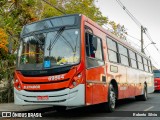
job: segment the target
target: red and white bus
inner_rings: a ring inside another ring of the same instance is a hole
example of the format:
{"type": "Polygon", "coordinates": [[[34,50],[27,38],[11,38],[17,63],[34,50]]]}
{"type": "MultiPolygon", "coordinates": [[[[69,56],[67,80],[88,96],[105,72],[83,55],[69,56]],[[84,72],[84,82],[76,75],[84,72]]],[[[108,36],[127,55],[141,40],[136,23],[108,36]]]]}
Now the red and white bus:
{"type": "Polygon", "coordinates": [[[154,79],[155,91],[160,91],[160,70],[153,70],[154,75],[154,79]]]}
{"type": "Polygon", "coordinates": [[[14,96],[15,104],[19,105],[38,104],[44,104],[53,105],[57,110],[63,110],[71,106],[85,106],[103,103],[103,109],[111,112],[115,110],[116,100],[127,98],[133,96],[140,100],[147,100],[147,93],[152,93],[154,90],[154,86],[153,75],[151,67],[151,62],[147,56],[136,50],[124,41],[118,38],[98,25],[90,19],[80,14],[76,14],[74,15],[69,15],[50,18],[35,22],[24,26],[21,35],[20,45],[18,50],[17,63],[17,67],[15,72],[14,89],[14,96]]]}

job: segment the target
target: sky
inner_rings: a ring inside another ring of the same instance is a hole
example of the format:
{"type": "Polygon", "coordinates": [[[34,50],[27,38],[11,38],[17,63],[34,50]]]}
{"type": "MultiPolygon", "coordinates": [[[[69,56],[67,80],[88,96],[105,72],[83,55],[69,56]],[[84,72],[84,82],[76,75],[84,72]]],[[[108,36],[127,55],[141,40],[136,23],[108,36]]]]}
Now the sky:
{"type": "MultiPolygon", "coordinates": [[[[145,52],[147,56],[150,56],[152,63],[156,68],[160,69],[160,39],[159,34],[160,30],[160,13],[159,15],[160,9],[160,0],[120,0],[130,13],[145,27],[146,27],[152,39],[156,44],[155,44],[158,49],[159,49],[159,53],[151,43],[150,45],[151,42],[147,37],[144,33],[144,44],[145,52]]],[[[140,47],[140,43],[139,41],[141,38],[141,33],[140,29],[136,24],[127,14],[117,2],[116,0],[96,0],[96,6],[99,7],[101,12],[102,12],[103,16],[105,16],[109,18],[109,20],[115,21],[118,24],[124,25],[127,30],[128,35],[132,36],[139,39],[139,40],[133,38],[128,36],[127,38],[131,45],[140,50],[140,49],[141,48],[134,44],[138,44],[140,47]]]]}

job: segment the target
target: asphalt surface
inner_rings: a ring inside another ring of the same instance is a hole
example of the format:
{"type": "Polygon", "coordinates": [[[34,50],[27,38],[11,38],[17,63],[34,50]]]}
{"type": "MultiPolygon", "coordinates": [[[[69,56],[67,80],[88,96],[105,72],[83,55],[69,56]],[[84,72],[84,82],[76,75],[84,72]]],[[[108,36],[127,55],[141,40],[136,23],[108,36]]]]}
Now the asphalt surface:
{"type": "Polygon", "coordinates": [[[152,119],[155,120],[155,119],[159,120],[160,118],[156,117],[121,117],[117,117],[122,115],[126,116],[131,113],[131,114],[135,113],[139,113],[136,111],[141,111],[140,113],[151,111],[153,111],[150,113],[154,113],[154,111],[159,111],[160,113],[160,92],[156,92],[158,93],[153,93],[148,95],[148,100],[146,101],[137,101],[133,98],[125,99],[123,100],[119,100],[117,105],[116,110],[114,113],[107,113],[102,111],[100,105],[88,106],[89,107],[76,108],[68,110],[62,113],[55,112],[55,111],[43,113],[43,117],[45,117],[48,119],[65,119],[63,120],[70,119],[84,119],[84,120],[88,119],[97,120],[97,119],[102,120],[106,119],[117,120],[125,120],[132,119],[130,120],[138,119],[147,120],[145,119],[152,120],[152,119]],[[129,111],[131,112],[128,112],[129,111]],[[111,117],[108,117],[109,116],[111,117]]]}
{"type": "MultiPolygon", "coordinates": [[[[138,120],[136,119],[143,120],[160,120],[160,117],[126,117],[129,116],[133,116],[133,112],[134,113],[138,114],[140,111],[140,114],[148,112],[153,114],[156,115],[154,113],[158,112],[160,116],[160,92],[156,92],[158,93],[153,93],[148,95],[148,100],[146,101],[137,101],[133,98],[123,99],[125,100],[119,100],[117,105],[116,107],[116,111],[112,113],[107,113],[102,111],[101,109],[102,109],[100,105],[96,105],[85,107],[70,109],[60,113],[53,110],[54,111],[49,110],[45,112],[44,111],[40,111],[38,112],[42,112],[42,118],[38,118],[39,120],[44,119],[48,120],[47,119],[51,120],[56,119],[64,120],[68,119],[72,120],[73,119],[96,120],[118,120],[138,120]]],[[[28,119],[26,118],[17,118],[20,119],[28,119]]],[[[28,118],[31,119],[33,118],[28,118]]],[[[36,112],[35,110],[34,112],[36,112]]],[[[35,119],[34,117],[33,119],[35,119]]]]}

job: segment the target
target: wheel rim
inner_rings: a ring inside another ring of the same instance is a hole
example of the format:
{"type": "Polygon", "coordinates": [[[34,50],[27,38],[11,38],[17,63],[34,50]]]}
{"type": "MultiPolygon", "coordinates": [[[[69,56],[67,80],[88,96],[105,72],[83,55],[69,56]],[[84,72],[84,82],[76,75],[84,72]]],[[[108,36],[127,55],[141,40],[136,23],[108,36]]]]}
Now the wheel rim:
{"type": "Polygon", "coordinates": [[[110,102],[111,108],[115,108],[115,104],[116,98],[114,90],[112,86],[111,85],[110,94],[110,102]]]}

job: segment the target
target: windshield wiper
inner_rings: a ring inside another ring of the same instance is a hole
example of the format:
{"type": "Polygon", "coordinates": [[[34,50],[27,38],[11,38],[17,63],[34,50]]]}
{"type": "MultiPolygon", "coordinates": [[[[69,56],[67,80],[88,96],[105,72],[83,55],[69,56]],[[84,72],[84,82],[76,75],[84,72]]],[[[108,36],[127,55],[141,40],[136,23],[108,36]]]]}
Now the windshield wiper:
{"type": "MultiPolygon", "coordinates": [[[[51,38],[50,40],[50,44],[48,48],[46,49],[49,50],[49,57],[50,55],[50,51],[51,51],[53,47],[61,36],[62,38],[62,39],[66,44],[67,46],[71,48],[73,53],[75,54],[74,48],[73,47],[69,41],[62,35],[63,32],[65,27],[64,26],[62,27],[58,30],[56,35],[55,36],[53,41],[52,42],[51,44],[51,38]]],[[[74,54],[74,56],[75,56],[75,55],[74,54]]]]}
{"type": "MultiPolygon", "coordinates": [[[[49,52],[49,58],[51,54],[51,51],[58,40],[63,40],[68,47],[71,48],[71,49],[73,53],[73,61],[74,63],[76,58],[75,58],[78,42],[78,36],[77,34],[76,38],[75,42],[76,41],[75,47],[73,47],[70,41],[66,39],[67,38],[63,35],[62,34],[65,28],[64,26],[60,28],[54,36],[54,38],[52,39],[50,39],[50,41],[49,45],[47,49],[49,52]],[[61,38],[61,39],[58,38],[62,37],[61,38]]],[[[69,63],[66,63],[60,62],[60,65],[73,65],[69,63]]],[[[68,34],[67,35],[73,40],[71,36],[68,34]]]]}
{"type": "Polygon", "coordinates": [[[51,51],[54,45],[57,41],[59,37],[60,37],[63,32],[65,28],[65,26],[62,26],[57,32],[52,42],[51,41],[50,39],[50,44],[48,48],[46,49],[50,51],[51,51]]]}

